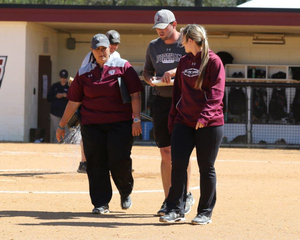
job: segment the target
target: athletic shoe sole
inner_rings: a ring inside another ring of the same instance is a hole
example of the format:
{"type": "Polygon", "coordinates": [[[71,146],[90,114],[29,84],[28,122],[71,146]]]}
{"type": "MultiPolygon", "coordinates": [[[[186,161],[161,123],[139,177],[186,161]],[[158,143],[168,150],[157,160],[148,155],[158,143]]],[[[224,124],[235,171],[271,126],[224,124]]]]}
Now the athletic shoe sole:
{"type": "Polygon", "coordinates": [[[157,212],[157,216],[163,216],[167,213],[164,212],[157,212]]]}
{"type": "Polygon", "coordinates": [[[93,210],[92,213],[93,214],[100,214],[98,215],[109,213],[109,209],[105,209],[105,210],[100,212],[100,211],[93,210]]]}
{"type": "Polygon", "coordinates": [[[191,223],[194,225],[206,225],[212,223],[212,220],[209,220],[205,222],[200,223],[196,221],[193,221],[193,219],[191,223]]]}
{"type": "Polygon", "coordinates": [[[180,218],[177,218],[173,220],[169,220],[169,221],[162,218],[159,219],[160,222],[169,223],[179,222],[187,220],[183,217],[178,217],[180,218]]]}

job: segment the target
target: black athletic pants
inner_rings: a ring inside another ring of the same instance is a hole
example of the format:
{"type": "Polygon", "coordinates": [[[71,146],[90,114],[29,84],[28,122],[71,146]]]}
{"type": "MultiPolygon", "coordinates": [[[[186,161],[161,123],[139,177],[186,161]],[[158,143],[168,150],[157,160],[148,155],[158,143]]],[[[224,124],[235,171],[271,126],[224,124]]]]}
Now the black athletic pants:
{"type": "Polygon", "coordinates": [[[171,145],[172,165],[172,183],[167,200],[167,207],[168,211],[172,211],[184,213],[184,209],[186,198],[187,169],[189,162],[190,156],[195,146],[196,148],[197,159],[200,175],[200,196],[197,213],[209,216],[211,216],[216,200],[216,174],[214,166],[215,161],[223,135],[223,126],[207,127],[196,130],[195,129],[182,124],[176,123],[172,133],[171,145]]]}
{"type": "Polygon", "coordinates": [[[119,191],[120,195],[126,197],[131,194],[133,187],[132,166],[131,151],[133,142],[132,129],[132,120],[122,122],[99,124],[83,125],[81,129],[84,151],[87,161],[87,172],[89,183],[89,187],[92,204],[96,207],[106,205],[110,202],[112,195],[112,189],[110,177],[110,172],[115,184],[119,191]]]}

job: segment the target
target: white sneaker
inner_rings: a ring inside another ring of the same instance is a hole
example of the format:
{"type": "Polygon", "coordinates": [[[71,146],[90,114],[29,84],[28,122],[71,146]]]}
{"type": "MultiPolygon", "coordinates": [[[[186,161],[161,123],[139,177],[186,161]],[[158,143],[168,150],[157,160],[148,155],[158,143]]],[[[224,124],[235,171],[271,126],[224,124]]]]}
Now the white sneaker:
{"type": "Polygon", "coordinates": [[[188,214],[191,210],[192,206],[194,205],[195,201],[191,192],[189,192],[188,194],[187,192],[186,201],[185,207],[184,211],[185,209],[185,214],[188,214]]]}
{"type": "Polygon", "coordinates": [[[204,215],[199,214],[192,220],[192,224],[197,225],[204,225],[208,224],[213,222],[212,221],[211,218],[204,215]]]}

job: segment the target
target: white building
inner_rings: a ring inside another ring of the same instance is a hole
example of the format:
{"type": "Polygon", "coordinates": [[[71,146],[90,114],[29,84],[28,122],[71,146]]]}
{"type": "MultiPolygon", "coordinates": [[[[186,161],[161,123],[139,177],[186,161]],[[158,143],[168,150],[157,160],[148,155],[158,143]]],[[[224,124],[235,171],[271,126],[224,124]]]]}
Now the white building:
{"type": "MultiPolygon", "coordinates": [[[[92,36],[97,33],[104,33],[111,29],[117,30],[121,35],[121,44],[118,50],[122,57],[129,60],[139,73],[142,70],[146,49],[151,39],[157,38],[155,30],[151,30],[154,14],[161,8],[153,7],[111,7],[95,6],[91,7],[75,6],[6,5],[0,4],[0,75],[1,79],[0,94],[0,141],[6,141],[29,142],[30,129],[46,129],[46,140],[49,139],[49,104],[45,99],[47,91],[52,83],[59,81],[58,73],[60,69],[67,69],[70,76],[75,76],[83,58],[89,50],[89,43],[92,36]],[[68,40],[76,44],[72,46],[67,44],[68,40]]],[[[170,8],[174,13],[179,24],[178,29],[189,23],[196,23],[205,27],[209,34],[210,47],[214,52],[223,51],[229,52],[234,58],[234,63],[245,64],[286,65],[300,65],[300,11],[295,9],[243,8],[170,8]],[[266,34],[271,38],[278,35],[283,39],[282,44],[253,44],[254,34],[266,34]]]]}

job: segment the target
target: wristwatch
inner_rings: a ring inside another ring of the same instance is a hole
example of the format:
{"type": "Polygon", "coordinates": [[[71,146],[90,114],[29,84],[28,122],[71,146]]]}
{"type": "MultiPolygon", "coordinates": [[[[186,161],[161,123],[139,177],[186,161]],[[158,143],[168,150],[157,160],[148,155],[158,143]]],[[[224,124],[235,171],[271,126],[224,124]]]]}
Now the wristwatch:
{"type": "Polygon", "coordinates": [[[134,118],[133,121],[135,123],[141,122],[142,121],[138,118],[134,118]]]}

